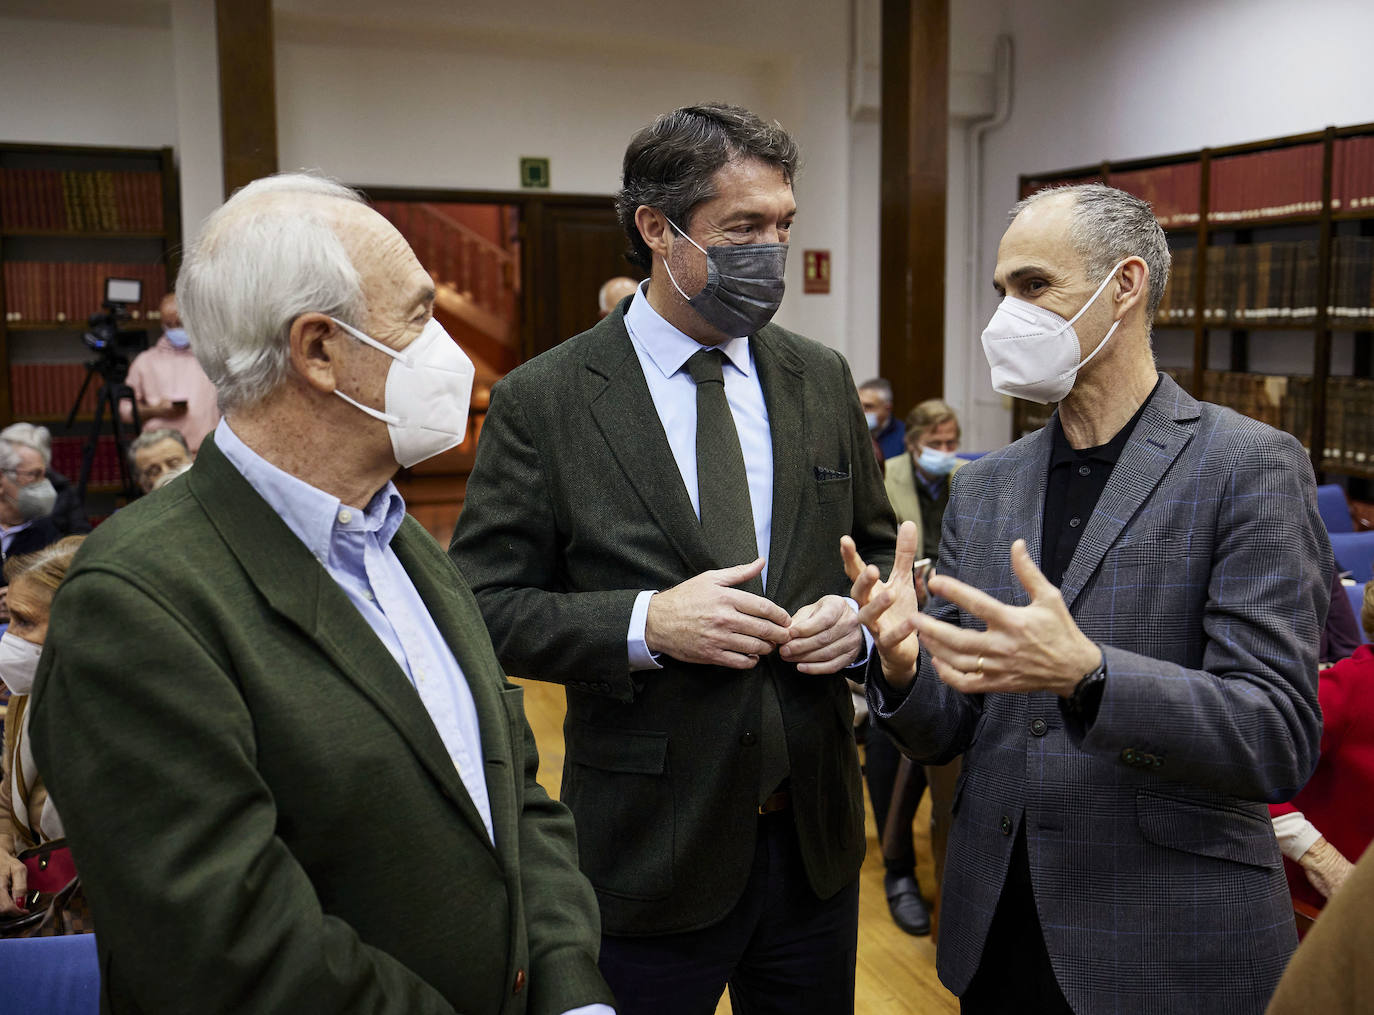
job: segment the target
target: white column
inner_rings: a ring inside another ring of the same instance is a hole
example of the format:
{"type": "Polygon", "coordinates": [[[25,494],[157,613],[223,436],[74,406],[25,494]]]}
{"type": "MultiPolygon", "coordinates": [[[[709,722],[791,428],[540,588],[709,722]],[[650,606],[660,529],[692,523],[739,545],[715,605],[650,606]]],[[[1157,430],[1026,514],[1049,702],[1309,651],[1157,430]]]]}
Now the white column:
{"type": "Polygon", "coordinates": [[[215,5],[207,0],[170,0],[174,91],[176,100],[177,156],[179,160],[183,238],[188,241],[196,235],[202,222],[223,200],[223,169],[215,5]]]}

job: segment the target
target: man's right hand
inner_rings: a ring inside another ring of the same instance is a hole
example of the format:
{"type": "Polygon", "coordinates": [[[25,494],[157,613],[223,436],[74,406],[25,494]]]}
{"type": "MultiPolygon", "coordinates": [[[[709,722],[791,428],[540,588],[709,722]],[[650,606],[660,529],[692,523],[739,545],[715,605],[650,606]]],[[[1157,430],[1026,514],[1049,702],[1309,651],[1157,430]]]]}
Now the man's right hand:
{"type": "Polygon", "coordinates": [[[841,537],[841,553],[847,575],[853,583],[850,596],[860,605],[859,619],[871,633],[882,664],[883,676],[893,688],[902,689],[910,685],[915,677],[920,648],[915,628],[920,609],[915,578],[912,571],[915,562],[918,539],[915,524],[906,520],[898,530],[894,562],[887,580],[883,581],[877,566],[864,563],[852,538],[848,535],[841,537]]]}
{"type": "Polygon", "coordinates": [[[645,644],[654,653],[666,654],[680,661],[746,670],[754,667],[760,657],[789,641],[790,614],[768,599],[734,587],[761,574],[766,561],[761,556],[750,564],[704,572],[650,598],[645,626],[645,644]]]}

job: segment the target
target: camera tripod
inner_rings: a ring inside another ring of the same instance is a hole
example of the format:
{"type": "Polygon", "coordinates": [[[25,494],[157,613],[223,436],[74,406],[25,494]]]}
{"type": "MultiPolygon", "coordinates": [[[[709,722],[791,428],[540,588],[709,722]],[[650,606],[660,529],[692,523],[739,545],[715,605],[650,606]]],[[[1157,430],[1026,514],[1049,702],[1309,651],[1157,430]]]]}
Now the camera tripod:
{"type": "Polygon", "coordinates": [[[106,414],[108,412],[110,428],[114,440],[124,495],[131,500],[140,493],[133,479],[128,459],[129,441],[141,431],[136,395],[126,381],[128,362],[108,356],[86,363],[86,376],[66,420],[66,432],[70,433],[86,393],[95,377],[102,378],[97,393],[93,421],[83,449],[80,470],[76,488],[78,498],[83,505],[106,414]],[[119,406],[122,399],[128,399],[132,407],[132,428],[127,437],[119,413],[119,406]]]}

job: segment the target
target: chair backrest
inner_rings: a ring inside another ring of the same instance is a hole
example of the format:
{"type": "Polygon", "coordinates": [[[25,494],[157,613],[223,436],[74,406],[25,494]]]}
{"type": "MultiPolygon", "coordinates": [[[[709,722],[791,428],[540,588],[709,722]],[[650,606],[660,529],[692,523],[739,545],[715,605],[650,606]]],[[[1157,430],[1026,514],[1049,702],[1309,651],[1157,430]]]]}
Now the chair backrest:
{"type": "Polygon", "coordinates": [[[1331,546],[1339,569],[1350,572],[1356,583],[1366,582],[1374,578],[1374,531],[1360,532],[1330,533],[1331,546]]]}
{"type": "Polygon", "coordinates": [[[94,933],[48,937],[0,939],[0,1009],[7,1011],[22,1011],[28,1015],[96,1015],[100,1007],[100,975],[94,933]]]}
{"type": "Polygon", "coordinates": [[[1329,534],[1353,532],[1354,528],[1352,518],[1343,488],[1336,484],[1325,484],[1317,487],[1317,503],[1320,515],[1329,534]]]}
{"type": "Polygon", "coordinates": [[[1362,642],[1369,642],[1369,637],[1363,626],[1362,613],[1366,584],[1361,582],[1356,584],[1343,586],[1351,605],[1362,642]]]}

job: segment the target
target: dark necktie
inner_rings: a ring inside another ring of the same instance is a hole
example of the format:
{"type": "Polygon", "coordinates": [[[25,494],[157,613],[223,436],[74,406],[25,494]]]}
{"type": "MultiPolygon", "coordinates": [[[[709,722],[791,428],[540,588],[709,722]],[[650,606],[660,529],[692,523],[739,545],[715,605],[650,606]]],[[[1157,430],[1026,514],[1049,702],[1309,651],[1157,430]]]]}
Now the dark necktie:
{"type": "MultiPolygon", "coordinates": [[[[696,451],[699,513],[702,532],[717,567],[723,568],[752,562],[759,554],[746,468],[739,438],[724,390],[721,351],[703,348],[690,358],[686,367],[696,385],[697,403],[696,451]]],[[[789,767],[783,720],[774,680],[768,669],[757,670],[763,681],[760,739],[760,803],[774,792],[788,775],[789,767]]],[[[757,577],[736,587],[761,596],[764,592],[761,579],[757,577]]]]}

